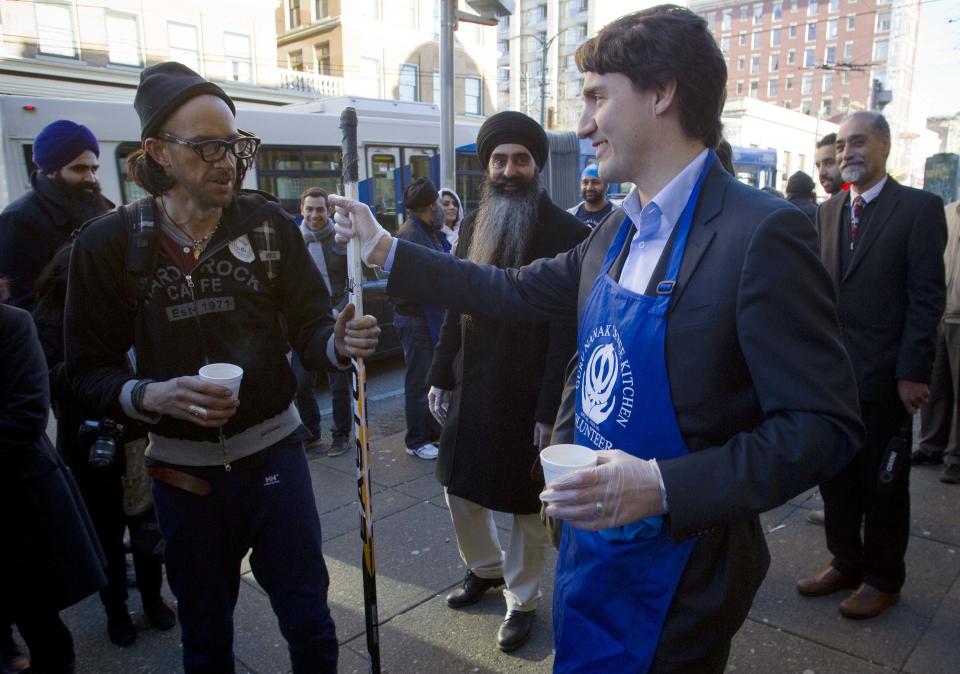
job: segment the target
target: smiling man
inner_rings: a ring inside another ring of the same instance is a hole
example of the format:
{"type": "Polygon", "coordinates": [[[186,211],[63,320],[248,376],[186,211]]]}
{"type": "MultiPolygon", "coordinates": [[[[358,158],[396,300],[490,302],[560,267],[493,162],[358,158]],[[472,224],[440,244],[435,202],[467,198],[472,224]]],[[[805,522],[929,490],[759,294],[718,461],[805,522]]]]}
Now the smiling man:
{"type": "Polygon", "coordinates": [[[415,297],[428,296],[459,311],[519,320],[578,319],[578,360],[570,370],[552,442],[574,442],[597,450],[598,466],[555,480],[541,495],[549,515],[565,520],[554,593],[555,672],[721,673],[725,668],[732,637],[745,619],[770,559],[758,515],[834,474],[852,458],[862,436],[851,364],[842,344],[830,279],[818,257],[816,234],[805,215],[786,202],[739,183],[720,166],[712,149],[719,143],[726,77],[725,61],[703,18],[686,9],[667,4],[620,17],[578,48],[576,59],[585,76],[578,134],[593,144],[603,180],[635,183],[635,191],[583,243],[566,253],[511,271],[476,265],[392,241],[364,205],[332,197],[340,236],[359,235],[367,260],[391,268],[389,293],[415,297]]]}
{"type": "Polygon", "coordinates": [[[906,573],[904,558],[909,536],[909,460],[905,461],[887,490],[878,490],[878,476],[890,441],[917,410],[927,402],[935,349],[935,340],[945,301],[943,254],[946,242],[946,223],[941,199],[932,193],[902,186],[886,173],[886,164],[891,144],[890,129],[884,117],[878,112],[856,112],[842,121],[836,137],[836,152],[842,179],[850,183],[850,192],[840,192],[819,207],[816,220],[822,258],[832,277],[838,296],[844,343],[853,360],[866,436],[862,451],[839,475],[820,486],[824,501],[826,542],[834,558],[819,573],[796,583],[799,594],[822,597],[848,588],[856,591],[838,605],[842,616],[855,619],[873,618],[898,601],[906,573]]]}
{"type": "Polygon", "coordinates": [[[149,196],[90,223],[76,240],[70,264],[65,326],[66,372],[86,408],[118,420],[129,417],[149,424],[147,455],[170,585],[178,601],[185,672],[233,672],[233,611],[237,600],[242,560],[249,551],[251,572],[269,597],[288,645],[294,673],[336,672],[338,644],[327,604],[328,576],[321,550],[321,530],[302,442],[307,436],[293,402],[296,385],[287,355],[291,347],[308,370],[332,370],[347,366],[344,358],[372,355],[380,332],[373,317],[354,318],[355,308],[348,304],[333,323],[329,292],[294,221],[271,196],[239,189],[255,156],[260,140],[236,128],[234,103],[222,89],[177,62],[164,62],[143,70],[134,103],[141,120],[143,149],[131,155],[127,169],[149,196]],[[239,394],[196,376],[201,365],[219,362],[233,363],[243,368],[239,394]],[[136,374],[123,367],[131,346],[136,352],[136,374]]]}
{"type": "Polygon", "coordinates": [[[837,134],[832,133],[825,136],[817,142],[815,152],[815,166],[820,184],[829,196],[834,196],[843,189],[845,182],[841,174],[836,149],[836,142],[837,134]]]}
{"type": "Polygon", "coordinates": [[[591,229],[595,228],[614,208],[613,204],[606,199],[607,185],[600,177],[597,163],[585,168],[581,174],[581,180],[580,187],[583,200],[575,206],[567,210],[574,215],[591,229]]]}
{"type": "Polygon", "coordinates": [[[97,174],[99,167],[99,145],[93,134],[86,126],[67,120],[58,120],[45,127],[36,137],[33,144],[33,160],[38,168],[31,176],[31,191],[7,206],[0,215],[0,277],[10,279],[10,295],[8,304],[32,311],[35,302],[34,284],[57,250],[67,242],[71,233],[87,220],[108,211],[114,205],[101,195],[97,174]]]}

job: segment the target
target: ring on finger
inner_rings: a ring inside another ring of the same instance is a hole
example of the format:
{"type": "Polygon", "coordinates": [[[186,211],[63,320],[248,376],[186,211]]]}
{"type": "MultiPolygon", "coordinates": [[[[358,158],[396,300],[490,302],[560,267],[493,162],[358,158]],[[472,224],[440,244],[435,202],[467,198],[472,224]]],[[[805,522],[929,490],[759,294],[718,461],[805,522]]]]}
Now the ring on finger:
{"type": "Polygon", "coordinates": [[[604,515],[605,511],[603,503],[599,501],[594,503],[595,508],[595,512],[597,517],[601,517],[604,515]]]}
{"type": "Polygon", "coordinates": [[[199,418],[205,421],[208,419],[208,410],[204,407],[196,405],[190,405],[187,410],[190,414],[199,418]]]}

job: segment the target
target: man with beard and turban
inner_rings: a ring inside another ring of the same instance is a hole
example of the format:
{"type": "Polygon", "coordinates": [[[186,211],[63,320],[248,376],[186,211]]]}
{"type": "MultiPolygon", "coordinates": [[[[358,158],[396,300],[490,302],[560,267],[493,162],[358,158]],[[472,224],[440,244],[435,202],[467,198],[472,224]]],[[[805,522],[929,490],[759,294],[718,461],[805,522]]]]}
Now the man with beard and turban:
{"type": "MultiPolygon", "coordinates": [[[[439,425],[429,412],[427,375],[443,321],[443,309],[437,306],[391,298],[395,310],[394,324],[402,345],[406,367],[405,380],[405,418],[406,422],[405,445],[407,454],[426,460],[436,460],[438,453],[436,442],[440,434],[439,425]]],[[[424,177],[412,181],[404,191],[403,204],[409,216],[397,234],[398,238],[438,251],[449,252],[452,247],[442,231],[445,219],[439,192],[431,180],[424,177]]]]}
{"type": "Polygon", "coordinates": [[[944,253],[947,235],[942,199],[934,194],[900,185],[885,170],[891,144],[889,124],[879,112],[856,112],[842,121],[835,141],[842,180],[850,182],[850,191],[841,191],[818,208],[816,219],[822,259],[834,282],[844,345],[852,360],[859,393],[861,417],[867,433],[861,449],[839,473],[819,486],[824,501],[826,545],[833,558],[818,574],[797,581],[797,591],[804,596],[826,596],[844,589],[855,591],[838,605],[842,616],[853,619],[872,619],[897,602],[906,573],[904,560],[910,529],[909,460],[902,461],[891,482],[881,489],[877,480],[890,444],[902,430],[912,436],[912,416],[928,401],[937,330],[945,306],[944,253]]]}
{"type": "MultiPolygon", "coordinates": [[[[539,516],[542,481],[530,475],[539,451],[548,445],[563,388],[564,368],[575,351],[576,321],[519,323],[447,311],[429,375],[431,411],[443,424],[436,478],[443,484],[461,556],[468,570],[461,586],[445,598],[449,607],[459,609],[479,601],[487,589],[505,584],[506,615],[497,635],[498,647],[506,653],[520,647],[530,636],[540,595],[540,576],[549,538],[539,516]],[[495,526],[494,511],[513,514],[509,543],[503,550],[495,526]]],[[[477,153],[486,170],[479,208],[464,219],[456,255],[472,262],[504,268],[517,268],[536,259],[555,256],[578,245],[590,232],[579,220],[557,207],[540,185],[539,176],[549,151],[547,137],[540,125],[522,113],[507,111],[491,116],[478,131],[477,153]]]]}
{"type": "Polygon", "coordinates": [[[169,584],[177,599],[185,674],[234,671],[234,616],[243,558],[249,553],[250,570],[269,598],[289,650],[292,671],[297,674],[337,672],[338,642],[327,602],[329,578],[322,553],[322,531],[303,444],[307,434],[294,404],[296,382],[287,355],[292,348],[307,370],[346,370],[350,358],[372,355],[380,334],[373,316],[358,317],[350,303],[333,319],[329,292],[294,220],[271,195],[240,189],[246,172],[255,159],[260,139],[236,127],[234,102],[221,88],[180,63],[162,61],[143,70],[133,103],[141,122],[142,147],[127,158],[128,173],[150,195],[87,224],[75,240],[69,267],[64,332],[66,375],[85,408],[116,420],[133,419],[148,425],[149,444],[146,450],[169,584]],[[219,383],[197,375],[206,364],[221,364],[219,383]],[[125,356],[133,346],[136,354],[135,373],[125,368],[125,356]]]}
{"type": "Polygon", "coordinates": [[[57,250],[66,243],[71,233],[86,221],[111,209],[114,205],[101,195],[97,172],[99,168],[99,145],[93,134],[87,127],[68,120],[58,120],[45,127],[36,137],[33,144],[33,160],[38,168],[31,177],[32,190],[9,205],[0,214],[0,276],[10,279],[10,295],[8,304],[31,311],[36,301],[34,284],[57,250]]]}
{"type": "Polygon", "coordinates": [[[613,210],[614,205],[606,199],[607,185],[599,175],[597,164],[591,164],[585,168],[581,174],[581,194],[584,200],[566,211],[574,215],[592,230],[613,210]]]}

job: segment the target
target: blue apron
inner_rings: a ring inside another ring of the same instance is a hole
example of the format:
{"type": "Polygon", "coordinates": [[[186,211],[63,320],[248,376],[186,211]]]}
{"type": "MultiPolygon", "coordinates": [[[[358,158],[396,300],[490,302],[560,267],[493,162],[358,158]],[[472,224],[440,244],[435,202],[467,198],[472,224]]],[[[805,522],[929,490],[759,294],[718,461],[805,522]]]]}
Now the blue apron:
{"type": "MultiPolygon", "coordinates": [[[[701,187],[715,156],[710,152],[679,220],[665,280],[658,284],[656,298],[628,291],[610,277],[609,271],[626,243],[633,223],[627,217],[609,251],[582,313],[578,329],[578,363],[575,426],[575,443],[599,449],[619,449],[644,459],[671,459],[688,453],[676,420],[665,361],[666,318],[701,187]]],[[[653,518],[596,533],[564,526],[558,561],[554,596],[555,672],[646,672],[650,667],[671,602],[697,538],[690,538],[678,543],[662,531],[662,517],[653,518]]]]}

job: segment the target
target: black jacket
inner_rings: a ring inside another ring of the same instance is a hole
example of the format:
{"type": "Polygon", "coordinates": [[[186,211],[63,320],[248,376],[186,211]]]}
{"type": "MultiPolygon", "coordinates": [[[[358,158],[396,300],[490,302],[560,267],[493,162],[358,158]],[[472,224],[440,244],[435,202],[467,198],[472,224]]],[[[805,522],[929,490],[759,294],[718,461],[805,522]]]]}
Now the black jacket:
{"type": "Polygon", "coordinates": [[[41,272],[59,248],[67,242],[71,233],[88,219],[104,213],[113,207],[113,203],[101,196],[97,202],[81,212],[71,213],[62,196],[45,176],[36,171],[31,178],[33,189],[6,207],[0,215],[0,276],[11,280],[8,304],[31,311],[35,303],[34,285],[41,272]]]}
{"type": "MultiPolygon", "coordinates": [[[[736,181],[716,163],[705,178],[667,320],[666,362],[675,414],[690,454],[659,462],[668,501],[668,527],[676,538],[701,535],[685,569],[664,626],[656,658],[676,661],[697,658],[726,643],[743,623],[770,561],[758,515],[830,477],[848,463],[863,439],[852,369],[840,336],[833,287],[818,254],[815,230],[796,208],[736,181]]],[[[621,210],[610,215],[583,244],[553,259],[538,261],[516,272],[480,267],[398,242],[388,291],[415,299],[426,296],[457,310],[525,321],[579,316],[625,213],[621,210]]],[[[572,442],[575,367],[565,389],[552,441],[572,442]]]]}
{"type": "MultiPolygon", "coordinates": [[[[273,198],[258,192],[243,192],[223,214],[223,220],[187,282],[175,264],[158,251],[157,263],[140,310],[136,311],[125,270],[128,235],[116,211],[88,223],[75,243],[70,268],[65,323],[66,364],[68,377],[87,410],[115,418],[122,413],[117,399],[124,383],[134,377],[125,367],[125,355],[131,345],[137,348],[137,375],[161,381],[195,373],[207,362],[231,362],[244,368],[238,412],[223,428],[226,438],[287,410],[295,394],[295,381],[286,356],[289,342],[309,370],[331,370],[325,350],[333,329],[329,296],[319,272],[310,258],[298,227],[273,198]]],[[[165,416],[149,430],[164,437],[216,442],[219,432],[165,416]]]]}
{"type": "Polygon", "coordinates": [[[839,246],[844,209],[849,210],[850,192],[842,191],[820,206],[817,216],[821,255],[838,292],[839,314],[844,343],[852,360],[861,400],[874,402],[898,400],[897,379],[929,383],[935,351],[935,340],[945,301],[945,290],[943,257],[947,234],[943,204],[939,197],[931,193],[903,186],[889,176],[880,194],[865,207],[865,224],[846,272],[841,275],[839,246]]]}
{"type": "Polygon", "coordinates": [[[792,195],[787,197],[787,201],[798,208],[810,219],[811,223],[815,222],[816,214],[818,208],[816,203],[812,198],[800,195],[792,195]]]}
{"type": "MultiPolygon", "coordinates": [[[[415,216],[411,215],[396,234],[396,238],[435,250],[443,252],[442,240],[444,236],[441,232],[432,229],[429,224],[421,223],[415,216]]],[[[397,313],[407,316],[416,316],[423,317],[423,313],[419,302],[411,302],[401,298],[389,297],[397,313]]],[[[429,304],[429,300],[422,303],[429,304]]]]}
{"type": "MultiPolygon", "coordinates": [[[[543,482],[531,478],[531,469],[539,454],[532,441],[535,421],[553,425],[560,402],[566,364],[575,353],[577,328],[574,320],[534,323],[517,323],[476,316],[466,323],[458,312],[447,312],[428,378],[429,385],[454,392],[442,433],[436,472],[438,480],[453,494],[497,511],[527,514],[539,512],[543,482]]],[[[538,205],[538,217],[525,263],[566,252],[585,239],[590,230],[575,217],[555,206],[544,191],[538,205]]],[[[464,257],[471,243],[476,212],[463,220],[456,256],[464,257]]]]}

